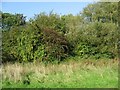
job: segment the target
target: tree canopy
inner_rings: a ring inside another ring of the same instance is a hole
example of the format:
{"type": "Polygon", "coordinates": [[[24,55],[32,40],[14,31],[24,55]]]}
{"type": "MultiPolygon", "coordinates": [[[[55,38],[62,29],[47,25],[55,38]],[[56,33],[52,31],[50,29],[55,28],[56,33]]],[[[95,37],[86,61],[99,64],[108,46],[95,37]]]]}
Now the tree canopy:
{"type": "Polygon", "coordinates": [[[118,30],[118,4],[115,2],[99,2],[91,4],[84,8],[82,13],[77,15],[67,14],[69,15],[63,15],[61,16],[55,13],[51,12],[47,14],[43,12],[37,15],[32,19],[30,19],[27,23],[25,20],[26,17],[22,14],[18,14],[2,13],[2,34],[3,32],[2,39],[2,50],[3,54],[2,56],[3,62],[10,61],[17,61],[24,62],[33,61],[31,62],[38,61],[53,61],[57,60],[58,61],[65,60],[65,58],[70,57],[78,56],[82,58],[93,58],[97,59],[102,58],[113,58],[117,57],[118,53],[117,52],[117,44],[119,35],[118,30]]]}

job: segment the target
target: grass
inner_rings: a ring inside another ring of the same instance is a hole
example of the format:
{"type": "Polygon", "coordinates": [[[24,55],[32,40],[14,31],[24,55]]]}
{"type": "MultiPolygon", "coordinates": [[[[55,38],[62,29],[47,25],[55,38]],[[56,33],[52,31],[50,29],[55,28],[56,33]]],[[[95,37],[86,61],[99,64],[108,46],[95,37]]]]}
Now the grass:
{"type": "Polygon", "coordinates": [[[3,64],[2,73],[2,87],[5,88],[118,88],[118,60],[85,60],[77,61],[70,60],[67,62],[63,62],[59,64],[49,64],[46,66],[45,64],[41,63],[29,63],[23,64],[19,63],[11,64],[13,63],[8,63],[4,65],[3,64]]]}

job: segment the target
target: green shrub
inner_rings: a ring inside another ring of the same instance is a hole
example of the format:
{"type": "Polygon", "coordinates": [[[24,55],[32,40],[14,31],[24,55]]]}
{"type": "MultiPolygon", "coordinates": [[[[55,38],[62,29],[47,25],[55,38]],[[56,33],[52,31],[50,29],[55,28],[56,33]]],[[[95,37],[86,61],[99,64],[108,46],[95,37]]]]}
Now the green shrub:
{"type": "Polygon", "coordinates": [[[86,58],[93,57],[97,59],[104,57],[107,58],[114,58],[118,56],[117,44],[119,35],[118,30],[117,31],[118,27],[117,13],[118,13],[116,9],[117,7],[117,3],[94,3],[96,4],[91,4],[86,7],[81,14],[75,15],[70,14],[61,16],[51,11],[49,14],[44,13],[44,12],[37,15],[32,19],[30,19],[26,24],[25,22],[25,18],[22,14],[18,14],[12,15],[13,14],[3,13],[2,16],[2,23],[3,21],[2,28],[3,33],[2,38],[2,56],[3,62],[10,61],[16,61],[16,60],[21,62],[36,61],[59,61],[63,60],[67,57],[75,56],[79,56],[83,58],[86,58]],[[109,5],[110,7],[114,6],[113,11],[112,8],[108,9],[109,5]],[[101,6],[105,6],[106,7],[101,7],[101,6]]]}
{"type": "Polygon", "coordinates": [[[78,40],[79,40],[77,44],[76,42],[75,52],[79,55],[83,57],[84,57],[84,55],[92,56],[96,55],[97,58],[99,56],[100,57],[113,58],[117,56],[117,37],[118,39],[117,26],[115,24],[111,23],[106,23],[96,22],[94,23],[90,23],[87,25],[85,26],[87,27],[81,28],[84,30],[82,30],[78,33],[80,36],[78,40]]]}

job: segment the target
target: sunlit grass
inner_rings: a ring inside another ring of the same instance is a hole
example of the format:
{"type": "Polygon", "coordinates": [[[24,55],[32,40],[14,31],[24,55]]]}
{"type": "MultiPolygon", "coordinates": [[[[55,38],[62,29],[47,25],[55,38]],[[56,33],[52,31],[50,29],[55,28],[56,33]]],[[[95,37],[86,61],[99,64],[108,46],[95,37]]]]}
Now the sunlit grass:
{"type": "Polygon", "coordinates": [[[2,69],[3,88],[4,88],[11,87],[9,88],[18,87],[40,88],[44,87],[57,88],[57,87],[62,88],[97,88],[101,87],[106,88],[117,88],[118,86],[118,60],[86,60],[76,61],[70,60],[67,62],[63,62],[59,64],[49,64],[46,66],[45,64],[41,63],[28,63],[24,64],[18,63],[13,64],[9,63],[5,64],[2,69]]]}

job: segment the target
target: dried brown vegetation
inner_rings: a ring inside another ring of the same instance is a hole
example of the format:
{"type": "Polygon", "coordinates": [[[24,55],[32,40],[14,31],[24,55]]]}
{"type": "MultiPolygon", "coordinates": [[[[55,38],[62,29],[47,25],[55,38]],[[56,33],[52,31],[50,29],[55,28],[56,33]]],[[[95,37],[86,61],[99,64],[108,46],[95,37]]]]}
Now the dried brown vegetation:
{"type": "Polygon", "coordinates": [[[53,64],[49,64],[46,66],[42,63],[29,63],[24,65],[19,63],[12,64],[8,63],[4,65],[3,64],[2,72],[2,76],[3,80],[7,80],[5,79],[11,80],[16,82],[22,80],[22,78],[26,76],[27,74],[31,75],[32,74],[36,76],[34,77],[43,77],[50,74],[54,74],[56,75],[60,73],[62,73],[66,75],[70,75],[68,74],[73,73],[80,70],[80,71],[82,70],[87,71],[85,70],[96,72],[96,70],[100,69],[99,70],[97,73],[101,73],[105,70],[102,71],[103,68],[111,68],[111,70],[117,66],[118,68],[118,62],[120,61],[116,60],[112,60],[104,61],[105,60],[93,61],[91,63],[91,60],[86,60],[84,61],[71,61],[67,63],[62,63],[58,65],[59,64],[55,65],[53,64]]]}

